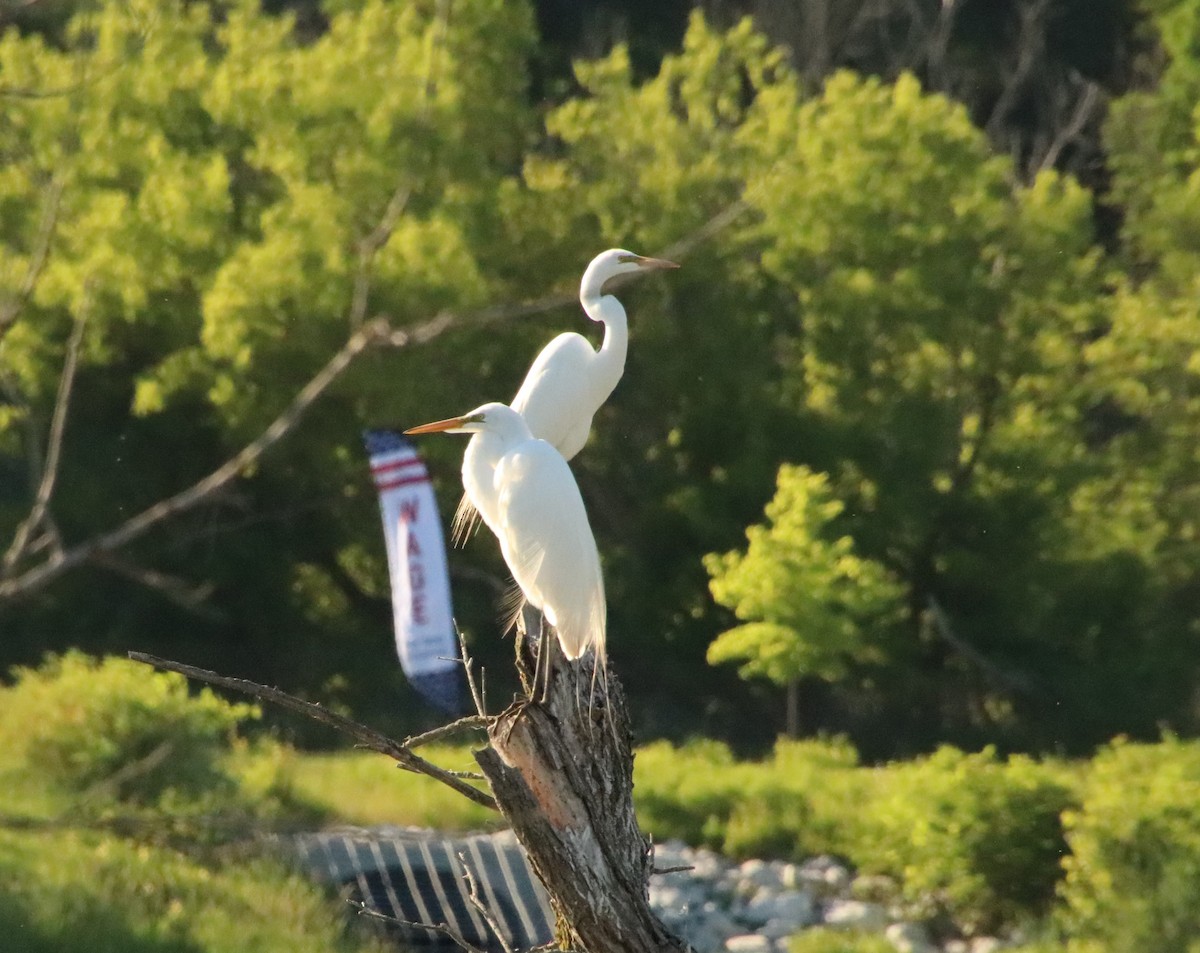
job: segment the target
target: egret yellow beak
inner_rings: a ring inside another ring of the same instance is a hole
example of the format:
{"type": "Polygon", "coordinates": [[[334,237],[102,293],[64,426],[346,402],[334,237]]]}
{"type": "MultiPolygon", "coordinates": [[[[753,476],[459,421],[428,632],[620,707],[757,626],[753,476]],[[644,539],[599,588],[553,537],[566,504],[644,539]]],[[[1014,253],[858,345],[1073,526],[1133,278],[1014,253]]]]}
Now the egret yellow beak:
{"type": "Polygon", "coordinates": [[[413,427],[403,431],[407,435],[415,435],[447,431],[460,428],[469,421],[470,417],[454,417],[413,427]]]}
{"type": "Polygon", "coordinates": [[[659,270],[676,269],[681,266],[677,263],[669,260],[645,257],[638,256],[637,263],[639,267],[646,270],[659,270]]]}

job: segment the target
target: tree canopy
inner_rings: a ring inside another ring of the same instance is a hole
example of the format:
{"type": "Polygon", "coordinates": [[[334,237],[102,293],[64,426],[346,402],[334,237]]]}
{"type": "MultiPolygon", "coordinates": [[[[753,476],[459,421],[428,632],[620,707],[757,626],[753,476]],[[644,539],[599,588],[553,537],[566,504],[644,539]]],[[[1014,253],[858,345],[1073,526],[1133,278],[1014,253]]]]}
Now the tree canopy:
{"type": "MultiPolygon", "coordinates": [[[[256,0],[180,5],[143,0],[91,0],[0,21],[0,623],[0,664],[32,663],[47,649],[151,650],[297,689],[408,725],[424,718],[393,665],[384,553],[358,432],[364,425],[417,423],[511,396],[538,348],[559,329],[584,329],[577,305],[545,306],[524,317],[485,309],[572,291],[590,256],[610,245],[683,256],[680,272],[621,290],[632,322],[627,372],[574,465],[598,537],[608,584],[612,655],[646,735],[716,733],[751,746],[778,725],[776,682],[814,675],[809,722],[853,734],[868,756],[901,753],[943,740],[1079,750],[1115,734],[1196,729],[1200,392],[1196,96],[1200,2],[1177,0],[1112,13],[1112,23],[1136,23],[1143,60],[1125,54],[1072,79],[1072,51],[1045,44],[1067,11],[1029,2],[1026,32],[1003,33],[986,73],[1045,26],[1029,84],[989,111],[978,98],[952,99],[980,37],[972,21],[929,18],[919,46],[869,45],[847,25],[820,49],[789,45],[780,20],[691,15],[677,48],[618,42],[567,67],[543,8],[498,0],[403,4],[350,0],[265,13],[256,0]],[[258,438],[222,479],[165,513],[150,508],[198,482],[258,438]],[[1020,112],[1038,79],[1068,97],[1054,116],[1020,112]],[[149,511],[154,517],[117,546],[88,545],[149,511]],[[326,368],[310,405],[303,389],[326,368]]],[[[470,644],[503,689],[511,665],[495,619],[506,575],[492,540],[480,536],[451,558],[457,614],[470,644]]],[[[459,443],[426,446],[447,515],[458,497],[459,443]]]]}

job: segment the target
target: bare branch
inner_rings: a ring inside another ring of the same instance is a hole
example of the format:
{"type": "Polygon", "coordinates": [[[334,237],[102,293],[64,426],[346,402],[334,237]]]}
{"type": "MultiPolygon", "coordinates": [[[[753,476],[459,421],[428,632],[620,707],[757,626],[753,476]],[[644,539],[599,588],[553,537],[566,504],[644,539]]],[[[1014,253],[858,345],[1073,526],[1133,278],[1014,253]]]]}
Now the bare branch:
{"type": "Polygon", "coordinates": [[[85,299],[84,308],[76,321],[67,345],[48,437],[46,454],[40,481],[29,515],[17,528],[13,540],[0,565],[0,575],[7,576],[20,558],[27,552],[32,533],[45,523],[57,479],[70,397],[76,373],[80,348],[89,310],[85,299]]]}
{"type": "Polygon", "coordinates": [[[468,685],[479,717],[484,719],[488,718],[486,710],[486,699],[479,689],[474,678],[473,660],[467,651],[465,640],[461,631],[456,627],[456,631],[459,640],[461,661],[464,667],[468,685]]]}
{"type": "Polygon", "coordinates": [[[1017,59],[998,97],[985,126],[985,131],[994,142],[998,141],[1006,119],[1023,92],[1032,73],[1044,55],[1045,41],[1045,19],[1051,0],[1029,0],[1019,8],[1020,25],[1018,39],[1017,59]]]}
{"type": "Polygon", "coordinates": [[[405,181],[397,187],[390,199],[378,224],[358,245],[359,262],[354,282],[349,319],[350,326],[355,329],[361,326],[366,317],[370,294],[374,261],[378,252],[388,241],[411,196],[411,186],[405,181]]]}
{"type": "Polygon", "coordinates": [[[456,930],[446,923],[434,924],[410,921],[391,916],[367,906],[365,902],[357,900],[347,901],[356,909],[359,914],[370,918],[412,929],[418,929],[440,933],[448,938],[468,953],[488,953],[469,942],[456,930]]]}
{"type": "Polygon", "coordinates": [[[192,584],[179,577],[156,570],[139,566],[112,553],[104,553],[93,557],[93,563],[118,574],[136,583],[159,593],[169,601],[195,615],[215,621],[225,621],[229,617],[223,612],[205,604],[215,590],[213,583],[192,584]]]}
{"type": "Polygon", "coordinates": [[[953,650],[976,666],[988,680],[998,687],[1032,696],[1036,694],[1032,679],[1024,673],[1005,669],[998,665],[972,645],[959,638],[951,627],[948,619],[937,600],[931,594],[926,602],[937,633],[953,650]]]}
{"type": "Polygon", "coordinates": [[[480,898],[476,881],[470,868],[467,864],[463,853],[459,852],[458,856],[468,887],[468,898],[485,922],[499,943],[504,953],[515,953],[500,929],[491,911],[480,898]]]}
{"type": "Polygon", "coordinates": [[[65,177],[60,173],[53,176],[46,190],[41,220],[28,266],[19,288],[14,296],[0,305],[0,342],[7,335],[35,290],[46,263],[57,227],[65,183],[65,177]]]}
{"type": "Polygon", "coordinates": [[[1036,172],[1048,170],[1056,165],[1063,150],[1078,139],[1103,103],[1102,91],[1097,83],[1085,80],[1083,92],[1076,100],[1070,118],[1055,134],[1036,166],[1036,172]]]}
{"type": "Polygon", "coordinates": [[[370,728],[315,703],[298,698],[279,689],[262,685],[248,680],[226,676],[185,664],[138,652],[129,652],[128,658],[162,670],[172,671],[193,679],[245,694],[263,701],[297,712],[344,733],[355,739],[360,746],[389,756],[405,769],[434,778],[476,803],[494,810],[498,809],[493,798],[487,793],[467,784],[452,774],[413,753],[408,747],[370,728]]]}
{"type": "Polygon", "coordinates": [[[272,446],[293,429],[310,406],[345,370],[358,354],[381,337],[386,325],[372,323],[352,336],[317,375],[310,380],[289,405],[262,434],[220,467],[188,488],[151,506],[108,533],[55,555],[39,566],[0,584],[0,600],[22,595],[41,587],[68,570],[94,559],[98,555],[116,550],[130,543],[161,522],[202,502],[232,481],[272,446]]]}
{"type": "Polygon", "coordinates": [[[474,715],[465,717],[451,723],[405,739],[403,743],[405,747],[412,749],[435,742],[462,731],[474,729],[485,729],[491,724],[491,719],[480,715],[474,715]]]}
{"type": "Polygon", "coordinates": [[[99,797],[116,792],[126,782],[148,774],[164,762],[174,752],[174,744],[167,740],[162,742],[145,755],[124,764],[111,774],[94,783],[81,793],[79,800],[85,803],[99,797]]]}

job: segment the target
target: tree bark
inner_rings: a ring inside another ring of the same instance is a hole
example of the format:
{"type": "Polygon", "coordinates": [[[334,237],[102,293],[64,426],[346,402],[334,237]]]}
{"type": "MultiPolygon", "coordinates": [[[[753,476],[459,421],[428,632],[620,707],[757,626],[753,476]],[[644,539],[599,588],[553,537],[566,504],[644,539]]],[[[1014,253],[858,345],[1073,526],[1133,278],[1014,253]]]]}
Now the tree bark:
{"type": "Polygon", "coordinates": [[[558,946],[595,953],[678,953],[691,949],[662,925],[648,905],[648,882],[653,870],[653,848],[637,825],[633,804],[631,731],[623,692],[616,676],[602,669],[594,675],[594,655],[575,662],[564,661],[552,636],[544,640],[556,661],[546,698],[535,703],[521,698],[496,717],[488,731],[490,746],[475,755],[497,801],[550,896],[558,921],[558,946]]]}

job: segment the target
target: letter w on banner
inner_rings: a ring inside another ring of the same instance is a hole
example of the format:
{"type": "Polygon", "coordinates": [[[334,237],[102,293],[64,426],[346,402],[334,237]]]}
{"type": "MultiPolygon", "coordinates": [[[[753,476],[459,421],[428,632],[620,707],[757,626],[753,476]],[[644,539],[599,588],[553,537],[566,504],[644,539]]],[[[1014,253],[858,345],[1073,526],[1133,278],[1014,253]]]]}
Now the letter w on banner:
{"type": "Polygon", "coordinates": [[[365,430],[364,439],[380,501],[390,576],[396,642],[401,666],[414,688],[431,703],[448,712],[457,713],[462,709],[463,677],[453,619],[444,538],[436,501],[426,468],[410,442],[399,432],[388,430],[365,430]]]}

